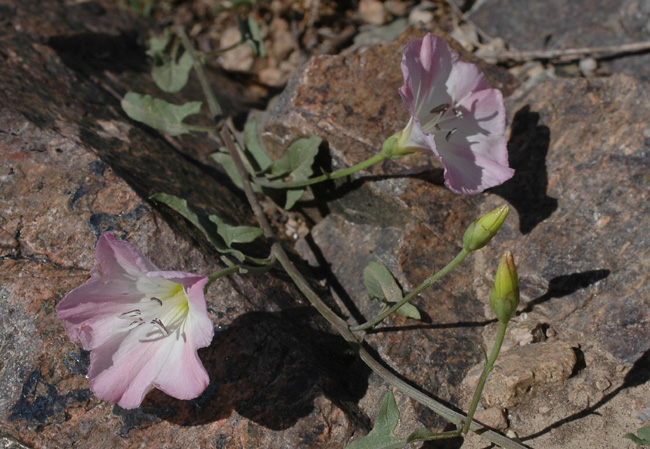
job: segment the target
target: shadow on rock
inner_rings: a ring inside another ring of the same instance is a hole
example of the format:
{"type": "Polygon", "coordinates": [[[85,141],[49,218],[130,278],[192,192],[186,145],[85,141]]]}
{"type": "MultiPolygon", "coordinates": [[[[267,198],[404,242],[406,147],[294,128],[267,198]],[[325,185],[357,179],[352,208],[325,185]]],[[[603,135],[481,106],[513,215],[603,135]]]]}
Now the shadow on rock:
{"type": "Polygon", "coordinates": [[[530,312],[534,306],[545,302],[553,298],[558,298],[566,296],[585,288],[608,277],[611,272],[606,269],[601,269],[597,270],[591,270],[579,273],[575,273],[567,275],[558,276],[550,280],[547,293],[529,302],[523,312],[530,312]]]}
{"type": "Polygon", "coordinates": [[[115,73],[121,73],[127,71],[141,73],[148,71],[148,66],[144,48],[137,42],[137,36],[134,32],[121,34],[116,36],[104,34],[86,32],[75,35],[55,36],[48,40],[48,45],[55,49],[65,64],[77,72],[86,74],[107,71],[115,73]]]}
{"type": "Polygon", "coordinates": [[[299,324],[308,320],[314,314],[310,309],[302,308],[280,313],[253,312],[242,315],[233,321],[231,327],[217,332],[210,347],[200,350],[199,354],[210,376],[210,384],[202,395],[191,401],[176,400],[157,390],[153,390],[145,399],[141,408],[134,410],[124,410],[116,406],[115,413],[122,417],[123,429],[145,426],[153,419],[161,418],[183,426],[199,425],[227,418],[233,411],[272,430],[285,430],[295,425],[298,420],[313,412],[315,398],[324,395],[346,412],[357,415],[356,403],[367,391],[369,371],[346,342],[338,336],[305,328],[299,324]]]}
{"type": "Polygon", "coordinates": [[[623,390],[645,384],[650,378],[650,350],[647,350],[634,364],[632,368],[627,374],[623,384],[606,395],[599,401],[593,405],[581,411],[567,417],[534,434],[521,439],[525,441],[534,439],[566,424],[583,418],[597,412],[597,410],[608,402],[623,390]]]}
{"type": "Polygon", "coordinates": [[[546,195],[548,180],[546,169],[546,157],[549,149],[550,133],[548,127],[539,124],[539,113],[531,112],[529,106],[525,106],[515,113],[511,128],[511,137],[508,143],[508,149],[510,166],[516,170],[512,179],[501,185],[490,190],[501,196],[516,208],[520,218],[520,233],[525,234],[531,232],[534,227],[552,214],[557,208],[558,204],[557,200],[546,195]]]}

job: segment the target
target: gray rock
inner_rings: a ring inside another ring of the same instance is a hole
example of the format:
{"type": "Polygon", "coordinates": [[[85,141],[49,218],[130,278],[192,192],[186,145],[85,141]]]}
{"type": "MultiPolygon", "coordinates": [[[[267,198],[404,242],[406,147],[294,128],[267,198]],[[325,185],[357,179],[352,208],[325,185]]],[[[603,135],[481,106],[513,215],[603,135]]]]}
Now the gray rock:
{"type": "MultiPolygon", "coordinates": [[[[576,0],[569,2],[558,0],[491,0],[477,3],[477,7],[471,10],[468,16],[472,21],[491,36],[501,38],[508,44],[518,50],[547,50],[619,45],[650,40],[650,31],[648,25],[650,14],[650,3],[644,0],[576,0]]],[[[625,55],[613,59],[607,58],[599,62],[603,73],[624,73],[628,75],[642,77],[647,80],[650,76],[650,55],[646,52],[637,54],[625,55]]]]}

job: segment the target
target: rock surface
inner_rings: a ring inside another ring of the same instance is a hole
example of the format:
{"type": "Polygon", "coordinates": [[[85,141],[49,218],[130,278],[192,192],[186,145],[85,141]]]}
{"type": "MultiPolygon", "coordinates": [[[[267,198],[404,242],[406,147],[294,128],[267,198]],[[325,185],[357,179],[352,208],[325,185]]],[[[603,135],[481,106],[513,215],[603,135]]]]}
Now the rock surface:
{"type": "Polygon", "coordinates": [[[240,194],[231,192],[218,171],[199,162],[215,146],[199,139],[185,139],[187,154],[180,154],[178,141],[166,139],[126,119],[113,92],[129,87],[144,92],[154,86],[146,72],[146,59],[138,43],[136,30],[146,29],[147,24],[111,4],[87,3],[65,6],[58,2],[26,2],[11,7],[0,40],[0,241],[0,437],[4,447],[116,448],[151,447],[243,448],[248,447],[343,447],[355,429],[367,429],[367,419],[355,404],[366,388],[368,373],[348,351],[348,346],[301,302],[299,293],[273,274],[252,278],[235,276],[215,283],[208,295],[208,306],[217,331],[212,345],[200,352],[212,381],[204,395],[190,402],[176,401],[159,392],[152,392],[139,409],[127,411],[95,398],[88,388],[87,372],[89,355],[69,339],[55,313],[56,304],[73,288],[85,281],[94,262],[94,244],[100,233],[111,231],[134,244],[162,269],[209,273],[220,268],[219,259],[200,235],[177,216],[147,200],[151,194],[162,191],[186,197],[192,205],[217,214],[231,224],[252,224],[240,194]],[[82,42],[108,45],[100,56],[80,52],[82,42]],[[39,21],[43,10],[48,20],[39,21]]]}
{"type": "MultiPolygon", "coordinates": [[[[582,425],[579,418],[596,410],[621,415],[626,408],[612,410],[608,400],[615,396],[619,404],[640,399],[638,386],[649,381],[644,364],[650,347],[648,327],[643,325],[650,310],[650,298],[646,278],[649,242],[641,228],[648,211],[646,187],[649,183],[650,141],[647,83],[620,74],[606,79],[587,80],[554,79],[516,91],[507,101],[511,134],[509,149],[511,163],[517,171],[515,178],[489,193],[473,197],[458,197],[442,188],[440,171],[418,158],[389,161],[355,178],[350,183],[322,188],[318,194],[330,200],[319,208],[327,213],[297,249],[321,271],[347,314],[360,322],[376,313],[378,306],[368,301],[362,282],[362,271],[371,259],[387,265],[407,291],[450,260],[459,248],[460,237],[469,221],[506,201],[513,206],[513,213],[493,243],[472,257],[471,261],[415,301],[426,317],[424,324],[397,318],[368,337],[382,355],[408,379],[448,401],[463,403],[472,392],[459,393],[459,382],[480,359],[478,333],[485,327],[484,345],[491,346],[495,324],[485,303],[498,258],[505,249],[513,250],[520,271],[523,299],[516,325],[555,336],[550,340],[523,338],[530,348],[515,346],[503,354],[503,368],[517,381],[506,385],[505,378],[495,374],[487,402],[510,406],[511,427],[534,447],[623,447],[628,443],[619,437],[635,425],[632,419],[598,423],[592,434],[563,423],[582,425]],[[546,405],[555,407],[552,413],[531,412],[546,405]],[[543,371],[529,371],[532,365],[543,371]]],[[[384,139],[405,125],[408,115],[396,92],[402,81],[397,66],[399,48],[412,31],[393,46],[370,49],[364,55],[311,60],[292,91],[272,116],[267,143],[290,142],[300,135],[318,134],[326,139],[335,164],[353,165],[375,153],[384,139]]],[[[431,425],[431,417],[415,406],[418,421],[431,425]]]]}
{"type": "MultiPolygon", "coordinates": [[[[177,217],[145,199],[161,190],[188,198],[192,204],[240,224],[252,223],[241,198],[215,169],[204,164],[214,144],[198,139],[167,141],[127,120],[111,92],[129,88],[153,94],[136,33],[149,26],[108,4],[84,3],[71,6],[26,0],[12,10],[0,41],[0,311],[0,436],[4,445],[35,448],[62,447],[339,448],[368,431],[386,386],[357,362],[346,346],[303,302],[282,276],[234,277],[214,284],[207,299],[217,332],[213,344],[200,353],[211,376],[211,384],[200,398],[183,403],[153,391],[138,410],[127,411],[94,398],[86,381],[88,354],[69,340],[55,314],[57,301],[88,277],[96,236],[110,230],[133,242],[161,268],[210,272],[220,266],[203,238],[177,217]],[[74,57],[78,44],[89,39],[110,44],[103,58],[74,57]]],[[[463,198],[443,188],[441,171],[424,156],[387,162],[350,181],[314,189],[321,202],[302,203],[303,211],[317,222],[296,248],[331,290],[343,315],[361,322],[379,309],[365,297],[361,273],[371,259],[390,267],[407,291],[455,256],[466,224],[506,200],[514,210],[496,240],[415,301],[426,319],[418,323],[397,317],[366,337],[389,366],[417,385],[447,401],[464,407],[471,392],[462,381],[481,360],[480,344],[491,345],[496,325],[486,305],[490,283],[500,254],[510,248],[517,259],[523,298],[512,339],[491,382],[484,405],[508,405],[509,424],[532,448],[633,447],[622,436],[640,426],[647,407],[650,291],[645,279],[650,265],[650,243],[642,226],[648,215],[650,140],[647,83],[622,75],[592,81],[555,79],[514,91],[518,83],[501,71],[484,65],[493,83],[509,93],[510,159],[518,173],[513,180],[487,194],[463,198]],[[544,361],[558,376],[530,375],[544,361]],[[499,372],[520,380],[509,387],[499,372]]],[[[335,166],[350,165],[376,153],[383,139],[403,127],[409,115],[399,99],[401,46],[422,32],[411,29],[392,45],[373,48],[361,55],[313,58],[280,101],[266,134],[266,143],[276,154],[297,136],[317,134],[325,138],[335,166]]],[[[402,434],[419,425],[442,427],[444,421],[398,393],[402,434]]],[[[485,441],[470,435],[462,448],[485,448],[485,441]]],[[[492,407],[483,419],[502,427],[499,411],[492,407]]]]}
{"type": "MultiPolygon", "coordinates": [[[[510,46],[518,50],[549,50],[622,45],[635,42],[647,42],[650,38],[650,3],[644,0],[576,0],[569,2],[558,0],[531,0],[524,3],[518,0],[492,0],[483,2],[476,2],[476,7],[469,12],[468,18],[491,36],[501,38],[510,46]]],[[[625,54],[613,59],[605,58],[599,62],[601,74],[622,73],[650,80],[650,54],[646,53],[636,54],[625,54]]]]}

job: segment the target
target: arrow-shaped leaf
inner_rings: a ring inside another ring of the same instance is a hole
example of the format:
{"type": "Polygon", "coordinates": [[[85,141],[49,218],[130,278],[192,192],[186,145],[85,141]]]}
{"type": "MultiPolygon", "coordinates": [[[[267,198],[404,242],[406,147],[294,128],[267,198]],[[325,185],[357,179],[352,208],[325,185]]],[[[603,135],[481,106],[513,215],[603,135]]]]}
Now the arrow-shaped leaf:
{"type": "Polygon", "coordinates": [[[214,215],[207,216],[198,214],[189,207],[186,200],[175,196],[163,193],[157,193],[150,198],[166,205],[181,215],[189,221],[203,233],[216,250],[223,254],[229,254],[241,262],[246,258],[241,251],[229,247],[233,243],[245,243],[253,240],[261,235],[261,230],[253,231],[257,228],[243,227],[235,227],[227,225],[220,219],[214,215]],[[220,233],[219,224],[223,227],[220,233]]]}
{"type": "Polygon", "coordinates": [[[400,415],[393,393],[389,390],[383,397],[381,406],[373,428],[366,436],[350,443],[345,449],[399,449],[404,447],[407,443],[406,439],[399,438],[393,433],[399,421],[400,415]]]}
{"type": "Polygon", "coordinates": [[[166,134],[172,136],[176,136],[189,133],[188,125],[182,123],[185,118],[191,115],[199,113],[201,108],[201,102],[189,102],[179,106],[167,102],[163,100],[154,98],[149,95],[145,95],[129,92],[122,99],[121,106],[128,116],[134,120],[141,122],[166,134]]]}
{"type": "Polygon", "coordinates": [[[636,444],[642,446],[650,446],[650,426],[644,426],[646,427],[639,428],[637,432],[638,436],[631,433],[627,433],[625,437],[631,440],[636,444]]]}
{"type": "Polygon", "coordinates": [[[182,56],[176,61],[160,61],[154,65],[152,72],[152,76],[157,86],[163,91],[172,93],[180,91],[187,83],[189,78],[189,74],[192,68],[193,63],[191,55],[185,51],[182,56]]]}
{"type": "MultiPolygon", "coordinates": [[[[390,271],[384,266],[376,262],[371,261],[364,271],[363,275],[364,283],[369,294],[373,297],[385,303],[395,303],[401,300],[403,297],[402,291],[390,271]]],[[[406,303],[397,310],[398,314],[404,317],[419,320],[421,319],[421,315],[418,309],[410,303],[406,303]]]]}

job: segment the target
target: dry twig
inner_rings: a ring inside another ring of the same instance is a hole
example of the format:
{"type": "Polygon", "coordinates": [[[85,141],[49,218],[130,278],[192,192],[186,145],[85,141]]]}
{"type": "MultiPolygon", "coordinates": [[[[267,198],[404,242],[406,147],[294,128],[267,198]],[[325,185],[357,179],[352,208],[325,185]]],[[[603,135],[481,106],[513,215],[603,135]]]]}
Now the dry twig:
{"type": "Polygon", "coordinates": [[[518,62],[523,62],[535,60],[548,60],[558,62],[565,62],[582,59],[586,57],[592,57],[595,59],[609,58],[632,53],[638,53],[650,51],[650,41],[643,41],[617,45],[578,48],[570,49],[543,50],[521,51],[514,50],[506,51],[477,51],[476,55],[491,63],[518,62]]]}

